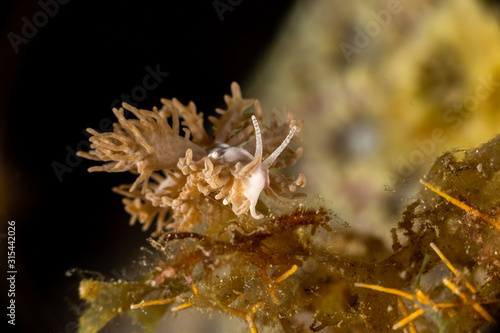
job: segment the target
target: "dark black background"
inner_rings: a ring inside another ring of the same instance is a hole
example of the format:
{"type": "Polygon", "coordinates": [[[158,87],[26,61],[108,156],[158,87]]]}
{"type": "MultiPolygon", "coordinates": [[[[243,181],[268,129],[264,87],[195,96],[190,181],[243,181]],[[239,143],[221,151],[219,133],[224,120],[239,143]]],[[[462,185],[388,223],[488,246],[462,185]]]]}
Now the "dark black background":
{"type": "MultiPolygon", "coordinates": [[[[66,277],[65,272],[72,268],[100,271],[107,278],[117,278],[121,269],[135,259],[149,234],[141,231],[139,226],[130,227],[119,196],[111,192],[111,187],[132,181],[134,177],[129,175],[86,172],[87,167],[97,164],[89,161],[76,162],[66,149],[77,150],[86,139],[84,129],[88,127],[99,128],[102,118],[114,119],[110,105],[124,93],[130,93],[135,86],[142,85],[146,66],[157,67],[170,75],[138,105],[148,109],[159,104],[159,97],[177,97],[183,104],[192,99],[205,114],[225,105],[222,96],[230,92],[229,86],[232,81],[238,81],[244,86],[275,35],[293,1],[229,1],[238,4],[224,14],[224,21],[220,20],[212,1],[118,1],[94,2],[73,0],[59,7],[58,13],[16,52],[7,36],[12,32],[21,36],[25,17],[31,22],[34,14],[42,10],[38,1],[2,2],[1,18],[3,22],[0,49],[1,164],[6,177],[1,194],[1,233],[5,234],[7,220],[16,220],[16,329],[26,332],[72,332],[82,303],[78,298],[78,276],[66,277]],[[67,158],[71,158],[72,172],[63,173],[59,179],[53,168],[54,161],[68,166],[67,158]]],[[[6,299],[5,277],[6,243],[3,236],[1,253],[2,299],[6,299]]],[[[7,321],[4,309],[1,313],[2,325],[7,321]]]]}

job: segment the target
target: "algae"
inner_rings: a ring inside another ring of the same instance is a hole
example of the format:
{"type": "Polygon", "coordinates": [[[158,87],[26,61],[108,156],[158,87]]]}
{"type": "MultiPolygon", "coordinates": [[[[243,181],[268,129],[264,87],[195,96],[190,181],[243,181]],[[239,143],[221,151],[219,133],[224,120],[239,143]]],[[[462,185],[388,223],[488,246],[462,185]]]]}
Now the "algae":
{"type": "Polygon", "coordinates": [[[246,215],[237,216],[228,208],[225,220],[209,223],[193,232],[165,232],[157,238],[149,240],[159,256],[151,260],[151,271],[141,280],[133,282],[82,280],[80,287],[80,296],[91,304],[80,320],[80,332],[96,332],[114,316],[138,313],[147,308],[147,314],[142,313],[140,322],[151,331],[160,316],[169,311],[177,312],[189,307],[198,308],[201,316],[216,312],[238,317],[246,322],[251,333],[267,327],[277,332],[317,332],[323,330],[387,332],[402,325],[416,331],[443,332],[447,331],[468,332],[483,329],[494,329],[495,319],[500,317],[500,292],[499,227],[494,224],[499,215],[500,136],[475,149],[447,152],[438,158],[423,181],[423,185],[413,201],[408,204],[393,232],[393,251],[382,259],[359,252],[344,250],[355,242],[373,252],[382,244],[350,230],[333,212],[320,205],[313,207],[303,199],[276,215],[270,214],[262,221],[256,221],[246,215]],[[400,322],[413,312],[421,313],[417,318],[400,322]],[[297,320],[298,313],[306,314],[308,321],[297,320]]]}

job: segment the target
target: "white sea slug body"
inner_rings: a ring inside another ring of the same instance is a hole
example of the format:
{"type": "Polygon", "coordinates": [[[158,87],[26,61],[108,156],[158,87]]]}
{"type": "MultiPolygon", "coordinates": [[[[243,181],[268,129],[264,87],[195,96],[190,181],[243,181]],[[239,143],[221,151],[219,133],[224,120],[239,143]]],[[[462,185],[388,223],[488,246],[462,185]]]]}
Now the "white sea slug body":
{"type": "Polygon", "coordinates": [[[261,193],[264,189],[268,188],[270,182],[269,177],[269,169],[274,163],[276,159],[287,146],[297,130],[297,126],[293,126],[287,136],[278,148],[268,157],[262,161],[262,138],[260,128],[256,117],[252,115],[252,120],[255,131],[256,143],[256,147],[254,157],[246,150],[240,147],[235,147],[219,148],[217,152],[218,157],[224,162],[232,163],[237,162],[233,173],[234,179],[233,187],[229,193],[228,197],[223,200],[224,204],[231,203],[233,211],[238,215],[243,214],[250,210],[251,216],[256,219],[260,219],[264,216],[257,213],[255,208],[261,193]]]}

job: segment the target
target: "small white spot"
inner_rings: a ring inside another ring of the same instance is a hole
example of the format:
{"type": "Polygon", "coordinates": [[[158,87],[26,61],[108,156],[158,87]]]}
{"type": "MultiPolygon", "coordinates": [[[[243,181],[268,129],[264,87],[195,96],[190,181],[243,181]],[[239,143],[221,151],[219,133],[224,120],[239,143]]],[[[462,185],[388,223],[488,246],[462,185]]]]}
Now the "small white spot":
{"type": "Polygon", "coordinates": [[[482,164],[483,163],[481,163],[477,165],[477,168],[478,172],[482,172],[483,167],[482,164]]]}
{"type": "Polygon", "coordinates": [[[388,305],[387,310],[387,312],[392,312],[393,308],[391,305],[388,305]]]}
{"type": "Polygon", "coordinates": [[[209,153],[208,156],[209,157],[215,159],[217,159],[219,156],[220,155],[218,151],[213,151],[209,153]]]}

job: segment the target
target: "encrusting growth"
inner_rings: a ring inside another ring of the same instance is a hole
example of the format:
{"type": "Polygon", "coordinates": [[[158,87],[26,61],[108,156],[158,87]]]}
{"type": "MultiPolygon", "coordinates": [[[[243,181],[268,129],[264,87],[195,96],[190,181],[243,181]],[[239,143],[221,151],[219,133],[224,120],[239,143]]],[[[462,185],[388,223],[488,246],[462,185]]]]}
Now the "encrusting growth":
{"type": "Polygon", "coordinates": [[[278,126],[277,116],[273,115],[270,126],[258,126],[263,116],[259,102],[242,98],[240,86],[234,81],[231,85],[232,96],[225,95],[227,110],[216,109],[221,118],[209,117],[214,133],[209,137],[203,126],[203,113],[198,113],[194,102],[184,105],[175,99],[162,99],[161,110],[154,107],[152,111],[138,109],[124,102],[121,109],[112,109],[119,122],[114,124],[113,132],[100,133],[92,129],[86,129],[91,135],[91,151],[76,153],[82,157],[107,163],[100,166],[92,166],[89,171],[123,172],[128,171],[138,175],[134,183],[117,187],[114,191],[126,197],[123,201],[127,212],[131,215],[131,225],[138,219],[147,230],[156,217],[157,225],[155,235],[159,235],[166,225],[179,231],[192,229],[201,219],[200,214],[210,214],[210,219],[215,218],[220,214],[220,204],[229,205],[236,215],[251,213],[252,218],[258,219],[264,217],[255,210],[261,191],[279,203],[284,203],[281,197],[291,199],[301,196],[301,193],[294,193],[297,187],[304,187],[306,183],[304,175],[288,178],[268,172],[270,168],[283,168],[294,164],[302,155],[301,147],[295,150],[288,146],[290,141],[301,141],[296,132],[300,131],[302,123],[293,119],[290,112],[285,123],[278,126]],[[133,114],[136,119],[127,119],[124,109],[133,114]],[[243,112],[253,105],[254,115],[243,112]],[[255,132],[255,140],[250,139],[255,132]]]}
{"type": "Polygon", "coordinates": [[[459,154],[450,151],[439,157],[421,183],[425,186],[406,208],[393,234],[393,253],[384,250],[383,242],[346,229],[348,225],[328,209],[309,200],[297,200],[284,210],[257,204],[262,190],[280,203],[283,198],[296,197],[295,188],[304,185],[303,176],[288,178],[270,172],[270,168],[281,168],[294,163],[302,152],[288,147],[290,141],[297,141],[301,124],[290,117],[281,126],[273,116],[270,126],[261,126],[262,112],[259,103],[255,102],[255,114],[242,114],[254,102],[242,99],[238,85],[232,84],[233,97],[226,96],[227,110],[218,110],[221,118],[212,118],[214,133],[209,136],[203,127],[203,118],[192,103],[185,106],[175,100],[163,100],[163,107],[152,111],[140,110],[124,105],[135,116],[128,120],[124,110],[115,110],[119,120],[112,133],[93,133],[91,151],[79,155],[106,162],[103,166],[93,167],[91,171],[129,171],[137,175],[136,182],[113,189],[124,196],[124,204],[134,223],[137,219],[147,228],[156,220],[160,237],[147,239],[155,251],[146,250],[131,268],[138,277],[132,280],[103,281],[94,274],[80,282],[80,297],[90,304],[79,320],[79,333],[94,333],[105,327],[115,317],[127,316],[150,332],[158,325],[170,324],[171,314],[192,308],[209,317],[218,313],[245,320],[248,331],[319,332],[326,328],[379,333],[395,330],[410,332],[472,332],[498,329],[500,270],[498,247],[498,192],[500,176],[500,136],[481,146],[459,154]],[[167,150],[161,143],[171,139],[167,150]],[[308,328],[306,316],[313,320],[308,328]],[[187,135],[179,136],[182,127],[187,135]]]}
{"type": "MultiPolygon", "coordinates": [[[[430,246],[453,273],[459,281],[461,280],[473,295],[468,294],[465,290],[461,290],[458,285],[447,278],[442,278],[443,284],[455,294],[461,298],[463,302],[435,302],[426,295],[417,285],[413,294],[392,288],[388,288],[381,286],[362,283],[355,283],[354,286],[378,291],[399,296],[414,302],[414,306],[417,310],[410,314],[400,299],[398,297],[398,305],[402,310],[405,317],[393,326],[394,331],[408,325],[411,332],[417,332],[412,323],[415,319],[427,312],[438,313],[441,321],[446,323],[445,311],[449,311],[455,308],[470,306],[482,317],[491,324],[497,324],[495,319],[485,310],[475,298],[477,291],[456,269],[444,255],[441,251],[435,244],[431,242],[430,246]]],[[[497,303],[497,300],[492,301],[497,303]]],[[[452,313],[451,316],[456,315],[452,313]]]]}

